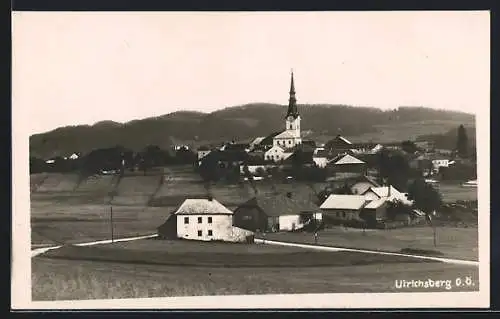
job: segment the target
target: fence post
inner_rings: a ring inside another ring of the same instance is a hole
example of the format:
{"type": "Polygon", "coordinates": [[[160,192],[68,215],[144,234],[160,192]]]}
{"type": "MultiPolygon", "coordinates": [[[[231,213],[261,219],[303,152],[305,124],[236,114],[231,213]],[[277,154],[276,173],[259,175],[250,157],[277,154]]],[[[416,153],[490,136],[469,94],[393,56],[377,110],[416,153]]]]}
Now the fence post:
{"type": "Polygon", "coordinates": [[[111,241],[113,244],[114,240],[114,235],[113,218],[113,210],[111,205],[110,207],[110,215],[111,231],[111,241]]]}

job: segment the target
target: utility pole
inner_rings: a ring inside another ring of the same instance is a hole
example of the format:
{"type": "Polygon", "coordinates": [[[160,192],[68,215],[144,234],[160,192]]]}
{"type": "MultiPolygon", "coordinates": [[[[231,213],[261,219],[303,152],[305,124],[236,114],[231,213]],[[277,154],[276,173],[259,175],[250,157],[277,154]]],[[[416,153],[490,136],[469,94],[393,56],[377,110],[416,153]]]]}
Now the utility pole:
{"type": "Polygon", "coordinates": [[[111,232],[111,241],[113,244],[114,240],[114,235],[113,218],[113,210],[111,205],[110,207],[110,216],[111,232]]]}

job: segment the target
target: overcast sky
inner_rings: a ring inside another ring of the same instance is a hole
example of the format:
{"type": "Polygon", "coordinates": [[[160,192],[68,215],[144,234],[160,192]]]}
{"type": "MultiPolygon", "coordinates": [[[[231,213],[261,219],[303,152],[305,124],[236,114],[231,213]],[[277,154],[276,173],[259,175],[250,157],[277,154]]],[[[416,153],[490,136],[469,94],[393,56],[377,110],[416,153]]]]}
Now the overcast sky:
{"type": "Polygon", "coordinates": [[[255,102],[287,103],[290,71],[294,70],[298,103],[324,103],[373,106],[385,109],[401,106],[423,106],[476,113],[489,106],[489,12],[379,12],[211,13],[53,12],[18,12],[13,14],[13,107],[27,115],[26,121],[31,133],[47,131],[63,125],[90,124],[103,120],[126,121],[169,113],[178,110],[197,110],[206,112],[229,106],[255,102]]]}

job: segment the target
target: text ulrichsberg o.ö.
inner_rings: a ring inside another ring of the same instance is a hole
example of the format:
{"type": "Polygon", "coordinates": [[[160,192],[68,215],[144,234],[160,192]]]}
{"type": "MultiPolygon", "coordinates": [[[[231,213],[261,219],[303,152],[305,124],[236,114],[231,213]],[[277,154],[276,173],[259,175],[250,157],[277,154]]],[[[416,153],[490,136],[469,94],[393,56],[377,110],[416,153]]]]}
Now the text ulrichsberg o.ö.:
{"type": "Polygon", "coordinates": [[[471,276],[467,276],[463,278],[458,277],[454,280],[436,280],[432,279],[420,280],[395,280],[395,288],[398,289],[425,288],[423,289],[434,288],[439,288],[447,290],[451,290],[454,287],[459,287],[476,286],[471,276]]]}

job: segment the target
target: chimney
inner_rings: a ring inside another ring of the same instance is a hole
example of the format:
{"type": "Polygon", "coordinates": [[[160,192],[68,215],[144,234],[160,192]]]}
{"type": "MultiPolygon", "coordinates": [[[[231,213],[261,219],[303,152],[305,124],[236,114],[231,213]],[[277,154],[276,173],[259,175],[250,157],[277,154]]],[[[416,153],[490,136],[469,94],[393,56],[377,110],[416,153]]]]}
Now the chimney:
{"type": "Polygon", "coordinates": [[[388,195],[386,196],[390,197],[391,195],[391,186],[389,183],[387,187],[388,187],[388,195]]]}
{"type": "Polygon", "coordinates": [[[207,197],[208,201],[212,201],[213,199],[212,195],[209,194],[207,197]]]}
{"type": "Polygon", "coordinates": [[[288,198],[292,198],[292,192],[287,192],[286,195],[288,198]]]}

